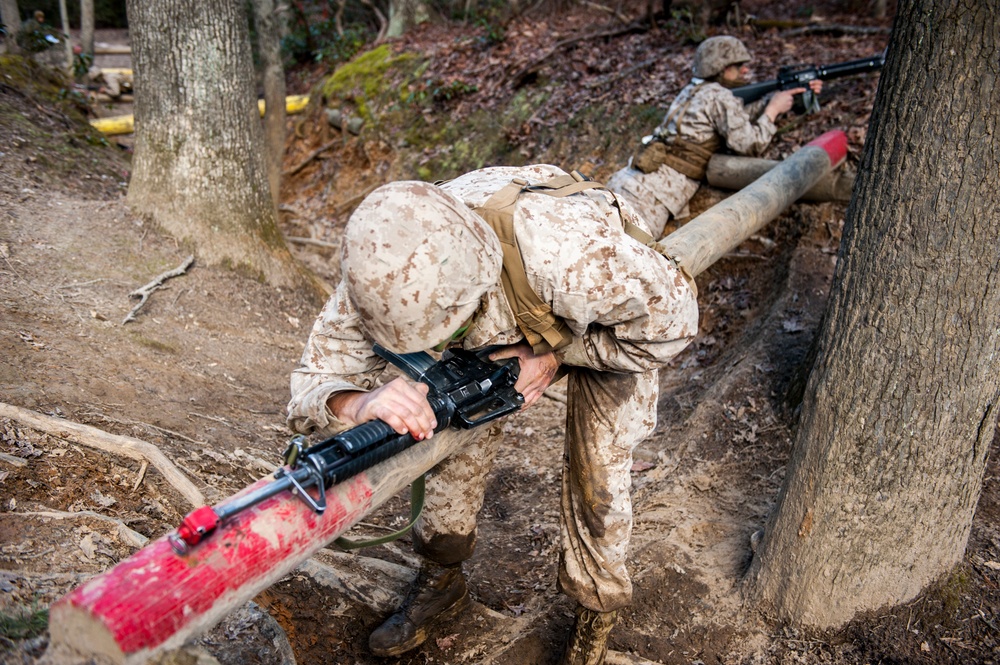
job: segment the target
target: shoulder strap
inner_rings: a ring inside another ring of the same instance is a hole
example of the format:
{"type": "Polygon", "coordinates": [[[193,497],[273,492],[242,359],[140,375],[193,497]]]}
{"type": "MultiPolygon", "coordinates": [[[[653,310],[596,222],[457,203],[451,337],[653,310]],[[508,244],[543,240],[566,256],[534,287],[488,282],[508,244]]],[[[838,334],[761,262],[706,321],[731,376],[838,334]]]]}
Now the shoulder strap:
{"type": "Polygon", "coordinates": [[[660,125],[664,127],[665,131],[669,131],[669,126],[671,122],[675,122],[675,135],[679,137],[681,130],[681,122],[696,95],[699,91],[704,81],[700,81],[696,83],[693,83],[686,97],[683,101],[679,100],[671,114],[670,111],[662,124],[660,125]]]}
{"type": "Polygon", "coordinates": [[[530,187],[526,180],[518,178],[495,193],[481,207],[474,209],[493,229],[501,243],[503,254],[502,282],[505,294],[515,316],[518,326],[535,352],[541,354],[563,347],[572,341],[572,335],[564,321],[553,314],[550,306],[541,300],[529,284],[513,226],[513,213],[517,200],[521,193],[530,187]]]}
{"type": "MultiPolygon", "coordinates": [[[[518,199],[523,192],[528,191],[560,198],[593,189],[603,190],[611,194],[625,233],[637,241],[659,253],[676,265],[676,261],[667,252],[665,248],[648,233],[622,215],[618,197],[601,183],[589,180],[575,171],[570,175],[558,176],[542,183],[530,184],[525,179],[517,178],[494,194],[481,206],[474,209],[493,229],[501,243],[503,253],[502,282],[505,294],[514,313],[518,326],[535,352],[539,354],[558,349],[572,341],[572,334],[563,320],[552,313],[551,307],[540,299],[529,284],[514,229],[513,214],[518,199]]],[[[681,270],[682,274],[694,289],[694,281],[681,270]]]]}

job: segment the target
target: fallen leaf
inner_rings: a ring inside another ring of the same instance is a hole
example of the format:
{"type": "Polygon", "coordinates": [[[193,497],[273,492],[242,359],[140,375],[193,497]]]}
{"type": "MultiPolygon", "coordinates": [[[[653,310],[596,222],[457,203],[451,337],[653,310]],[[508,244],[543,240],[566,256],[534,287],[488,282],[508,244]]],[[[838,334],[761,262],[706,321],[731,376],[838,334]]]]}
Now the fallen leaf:
{"type": "Polygon", "coordinates": [[[447,650],[453,647],[459,635],[458,633],[454,633],[440,638],[436,638],[436,643],[439,649],[443,650],[447,650]]]}
{"type": "Polygon", "coordinates": [[[806,330],[807,328],[802,322],[796,319],[787,319],[782,324],[783,330],[788,333],[797,333],[806,330]]]}
{"type": "Polygon", "coordinates": [[[109,507],[118,501],[113,497],[109,497],[102,494],[99,490],[95,489],[90,498],[103,507],[109,507]]]}
{"type": "Polygon", "coordinates": [[[94,559],[96,552],[96,547],[93,541],[92,534],[88,534],[80,540],[79,545],[80,548],[84,553],[88,559],[94,559]]]}
{"type": "Polygon", "coordinates": [[[706,475],[702,474],[692,479],[692,483],[697,490],[702,491],[707,491],[712,488],[712,481],[710,477],[706,475]]]}

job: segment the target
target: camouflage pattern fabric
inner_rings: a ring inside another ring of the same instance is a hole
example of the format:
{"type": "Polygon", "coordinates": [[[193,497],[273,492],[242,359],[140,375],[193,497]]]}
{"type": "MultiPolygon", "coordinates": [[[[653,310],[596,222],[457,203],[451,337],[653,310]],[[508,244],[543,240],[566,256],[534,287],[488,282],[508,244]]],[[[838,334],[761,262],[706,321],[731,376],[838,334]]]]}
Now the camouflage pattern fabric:
{"type": "MultiPolygon", "coordinates": [[[[556,353],[569,373],[567,451],[563,482],[561,585],[568,594],[592,610],[607,611],[629,604],[631,587],[625,565],[631,521],[629,491],[632,448],[655,427],[656,370],[682,350],[697,332],[697,305],[694,293],[670,261],[625,235],[610,193],[594,190],[562,199],[528,192],[520,196],[513,220],[531,288],[571,327],[575,341],[556,353]]],[[[424,310],[414,306],[420,290],[391,289],[377,281],[373,267],[387,262],[389,273],[404,265],[431,266],[418,255],[406,260],[382,256],[381,242],[401,226],[426,224],[457,237],[452,225],[465,225],[474,249],[440,246],[439,262],[466,261],[469,274],[455,278],[478,289],[492,269],[492,244],[476,230],[481,221],[471,211],[516,177],[537,183],[565,173],[554,166],[482,168],[437,187],[421,183],[397,183],[354,214],[372,215],[380,221],[359,223],[360,235],[345,234],[345,278],[317,318],[298,368],[292,373],[288,423],[296,432],[329,434],[345,427],[326,408],[328,398],[339,391],[373,389],[386,364],[371,351],[371,343],[393,326],[369,319],[398,314],[424,332],[437,331],[441,311],[455,311],[455,303],[419,296],[420,301],[433,303],[424,310]],[[368,298],[366,283],[383,292],[376,300],[398,293],[409,299],[387,313],[354,301],[368,298]],[[417,205],[409,197],[424,191],[432,203],[417,205]],[[417,311],[426,311],[429,323],[415,319],[417,311]],[[405,203],[388,203],[398,195],[405,203]],[[434,215],[447,220],[427,221],[434,215]]],[[[476,519],[501,430],[492,426],[477,443],[438,465],[428,480],[424,514],[414,529],[416,550],[439,563],[450,564],[470,557],[475,543],[476,519]]],[[[473,349],[493,344],[513,344],[523,339],[498,279],[483,291],[463,347],[473,349]]],[[[428,269],[422,293],[438,294],[438,268],[428,269]]],[[[625,202],[622,213],[642,228],[648,227],[625,202]]],[[[435,333],[424,345],[428,349],[448,336],[435,333]]],[[[452,316],[458,322],[465,303],[452,316]]]]}
{"type": "Polygon", "coordinates": [[[729,65],[738,65],[751,61],[751,56],[742,41],[732,36],[717,36],[706,39],[698,46],[693,60],[692,71],[694,76],[703,79],[707,79],[720,75],[729,65]]]}
{"type": "MultiPolygon", "coordinates": [[[[706,82],[699,85],[690,84],[681,91],[664,117],[664,123],[657,127],[654,133],[669,140],[670,135],[678,135],[691,142],[703,143],[716,134],[733,153],[755,157],[764,151],[776,132],[776,126],[763,112],[769,97],[746,106],[731,91],[718,83],[706,82]],[[688,109],[676,120],[667,121],[686,103],[688,109]]],[[[633,168],[630,161],[629,165],[613,174],[606,183],[608,187],[629,201],[649,223],[654,237],[660,238],[669,219],[684,219],[690,215],[688,204],[701,183],[664,165],[656,171],[647,174],[633,168]]]]}
{"type": "Polygon", "coordinates": [[[440,187],[425,182],[394,182],[378,188],[360,204],[348,222],[342,244],[342,271],[350,299],[357,307],[362,323],[372,338],[386,348],[398,353],[421,351],[447,338],[474,314],[485,291],[500,279],[502,252],[499,240],[489,225],[462,201],[440,187]]]}

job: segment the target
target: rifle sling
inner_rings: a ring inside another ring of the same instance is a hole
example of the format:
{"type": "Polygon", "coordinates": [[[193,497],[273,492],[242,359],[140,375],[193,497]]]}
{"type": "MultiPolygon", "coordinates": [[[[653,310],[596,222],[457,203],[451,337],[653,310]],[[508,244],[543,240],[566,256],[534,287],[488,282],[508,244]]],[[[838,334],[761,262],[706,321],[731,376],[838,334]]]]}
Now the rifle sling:
{"type": "Polygon", "coordinates": [[[422,513],[425,495],[425,475],[421,475],[411,483],[411,510],[410,521],[401,529],[383,536],[368,540],[354,540],[341,536],[333,542],[342,549],[348,551],[380,545],[393,541],[408,533],[422,513]]]}

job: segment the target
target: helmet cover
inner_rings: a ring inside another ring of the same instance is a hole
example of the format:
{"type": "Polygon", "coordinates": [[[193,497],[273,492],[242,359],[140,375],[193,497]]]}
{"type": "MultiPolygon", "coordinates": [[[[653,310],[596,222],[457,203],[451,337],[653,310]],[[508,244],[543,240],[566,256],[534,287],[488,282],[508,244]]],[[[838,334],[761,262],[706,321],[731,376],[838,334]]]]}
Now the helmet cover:
{"type": "Polygon", "coordinates": [[[753,59],[741,40],[731,36],[716,36],[704,40],[698,47],[695,53],[692,70],[695,77],[707,79],[717,76],[725,70],[730,65],[740,65],[753,59]]]}
{"type": "Polygon", "coordinates": [[[499,240],[489,225],[459,199],[428,182],[403,181],[385,185],[372,192],[355,210],[347,225],[342,246],[342,269],[349,296],[360,314],[362,325],[376,342],[395,353],[408,353],[429,349],[447,339],[474,315],[485,292],[499,281],[502,263],[502,250],[499,240]]]}

